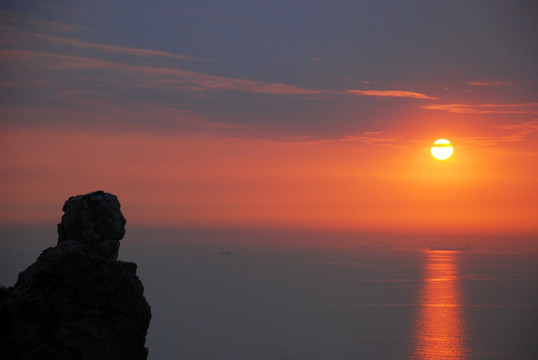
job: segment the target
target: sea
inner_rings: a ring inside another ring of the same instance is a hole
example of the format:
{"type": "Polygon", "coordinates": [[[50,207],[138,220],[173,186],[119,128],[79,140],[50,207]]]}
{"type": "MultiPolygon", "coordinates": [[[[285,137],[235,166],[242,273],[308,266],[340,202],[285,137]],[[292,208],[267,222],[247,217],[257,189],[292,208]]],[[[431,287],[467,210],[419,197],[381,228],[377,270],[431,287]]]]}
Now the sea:
{"type": "MultiPolygon", "coordinates": [[[[316,249],[187,242],[178,239],[162,239],[145,236],[122,244],[119,259],[138,263],[138,275],[145,286],[145,295],[152,308],[152,318],[146,342],[150,360],[234,360],[241,359],[264,360],[301,360],[406,359],[415,360],[456,359],[494,360],[509,359],[538,359],[538,258],[537,254],[515,253],[508,254],[419,249],[411,251],[392,248],[316,249]]],[[[0,241],[0,284],[10,286],[15,283],[17,274],[31,264],[45,247],[55,245],[53,235],[46,241],[39,231],[25,231],[22,239],[16,239],[17,233],[2,231],[0,241]]]]}

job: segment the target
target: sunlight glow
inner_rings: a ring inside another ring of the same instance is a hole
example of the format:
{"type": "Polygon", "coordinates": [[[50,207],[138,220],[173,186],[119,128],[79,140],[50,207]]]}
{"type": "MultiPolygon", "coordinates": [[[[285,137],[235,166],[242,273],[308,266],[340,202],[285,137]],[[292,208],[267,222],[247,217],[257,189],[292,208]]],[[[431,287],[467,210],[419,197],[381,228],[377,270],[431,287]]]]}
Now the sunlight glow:
{"type": "Polygon", "coordinates": [[[420,307],[414,334],[415,340],[415,351],[416,359],[426,360],[445,359],[468,359],[468,351],[465,344],[465,326],[461,307],[462,301],[458,281],[459,273],[457,259],[459,252],[451,251],[429,251],[424,254],[427,258],[425,265],[425,277],[419,301],[420,307]]]}
{"type": "Polygon", "coordinates": [[[431,148],[431,154],[437,159],[441,160],[445,160],[449,158],[452,154],[453,152],[453,148],[449,140],[443,139],[439,139],[434,142],[432,147],[431,148]]]}

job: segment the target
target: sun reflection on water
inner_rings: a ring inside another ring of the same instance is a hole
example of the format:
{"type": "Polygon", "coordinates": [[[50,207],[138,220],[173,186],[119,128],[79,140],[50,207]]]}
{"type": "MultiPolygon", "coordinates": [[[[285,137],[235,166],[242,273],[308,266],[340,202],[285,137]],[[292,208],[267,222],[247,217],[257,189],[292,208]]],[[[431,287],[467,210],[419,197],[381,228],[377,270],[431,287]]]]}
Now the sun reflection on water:
{"type": "Polygon", "coordinates": [[[424,271],[424,279],[419,300],[419,310],[414,332],[415,344],[414,359],[432,360],[459,359],[468,359],[465,341],[465,327],[462,311],[461,294],[457,279],[459,274],[457,259],[459,252],[453,251],[426,251],[426,261],[424,271]]]}

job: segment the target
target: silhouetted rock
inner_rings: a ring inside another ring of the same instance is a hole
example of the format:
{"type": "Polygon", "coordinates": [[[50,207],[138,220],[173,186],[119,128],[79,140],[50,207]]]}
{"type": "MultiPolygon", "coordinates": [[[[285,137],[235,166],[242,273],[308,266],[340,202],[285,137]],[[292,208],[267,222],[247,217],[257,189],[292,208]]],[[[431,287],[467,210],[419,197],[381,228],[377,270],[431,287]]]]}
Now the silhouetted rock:
{"type": "Polygon", "coordinates": [[[143,294],[143,286],[136,274],[136,263],[117,261],[119,241],[124,235],[125,219],[121,213],[119,203],[116,196],[99,191],[70,198],[63,207],[65,213],[58,227],[59,239],[56,247],[46,249],[31,266],[20,274],[17,283],[11,288],[0,287],[0,358],[19,360],[42,359],[104,360],[111,359],[146,359],[145,338],[151,317],[150,308],[143,294]]]}
{"type": "Polygon", "coordinates": [[[66,201],[63,207],[64,214],[61,222],[58,226],[58,244],[62,244],[70,241],[75,241],[82,247],[84,251],[106,258],[116,260],[118,255],[119,246],[119,242],[125,234],[125,227],[126,221],[120,210],[120,204],[116,196],[102,191],[97,191],[88,194],[71,197],[66,201]]]}

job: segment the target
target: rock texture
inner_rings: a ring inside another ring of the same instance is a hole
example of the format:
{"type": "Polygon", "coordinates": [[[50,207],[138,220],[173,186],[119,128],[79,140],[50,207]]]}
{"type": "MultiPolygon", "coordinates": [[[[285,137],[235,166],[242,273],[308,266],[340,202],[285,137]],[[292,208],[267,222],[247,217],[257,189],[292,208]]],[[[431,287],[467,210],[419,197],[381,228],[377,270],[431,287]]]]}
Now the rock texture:
{"type": "Polygon", "coordinates": [[[125,227],[126,221],[120,210],[120,204],[116,196],[102,191],[98,191],[89,194],[76,196],[69,198],[65,203],[63,208],[64,214],[61,222],[58,226],[58,245],[78,246],[86,252],[108,259],[117,260],[119,247],[119,241],[125,236],[125,227]]]}
{"type": "Polygon", "coordinates": [[[151,317],[150,308],[143,294],[143,285],[137,276],[135,263],[117,261],[119,242],[125,234],[125,219],[120,210],[120,205],[115,195],[100,191],[72,197],[64,204],[62,221],[58,226],[58,246],[46,249],[30,267],[21,273],[13,288],[0,287],[0,358],[17,360],[46,359],[100,360],[115,359],[135,360],[148,358],[145,338],[151,317]]]}

